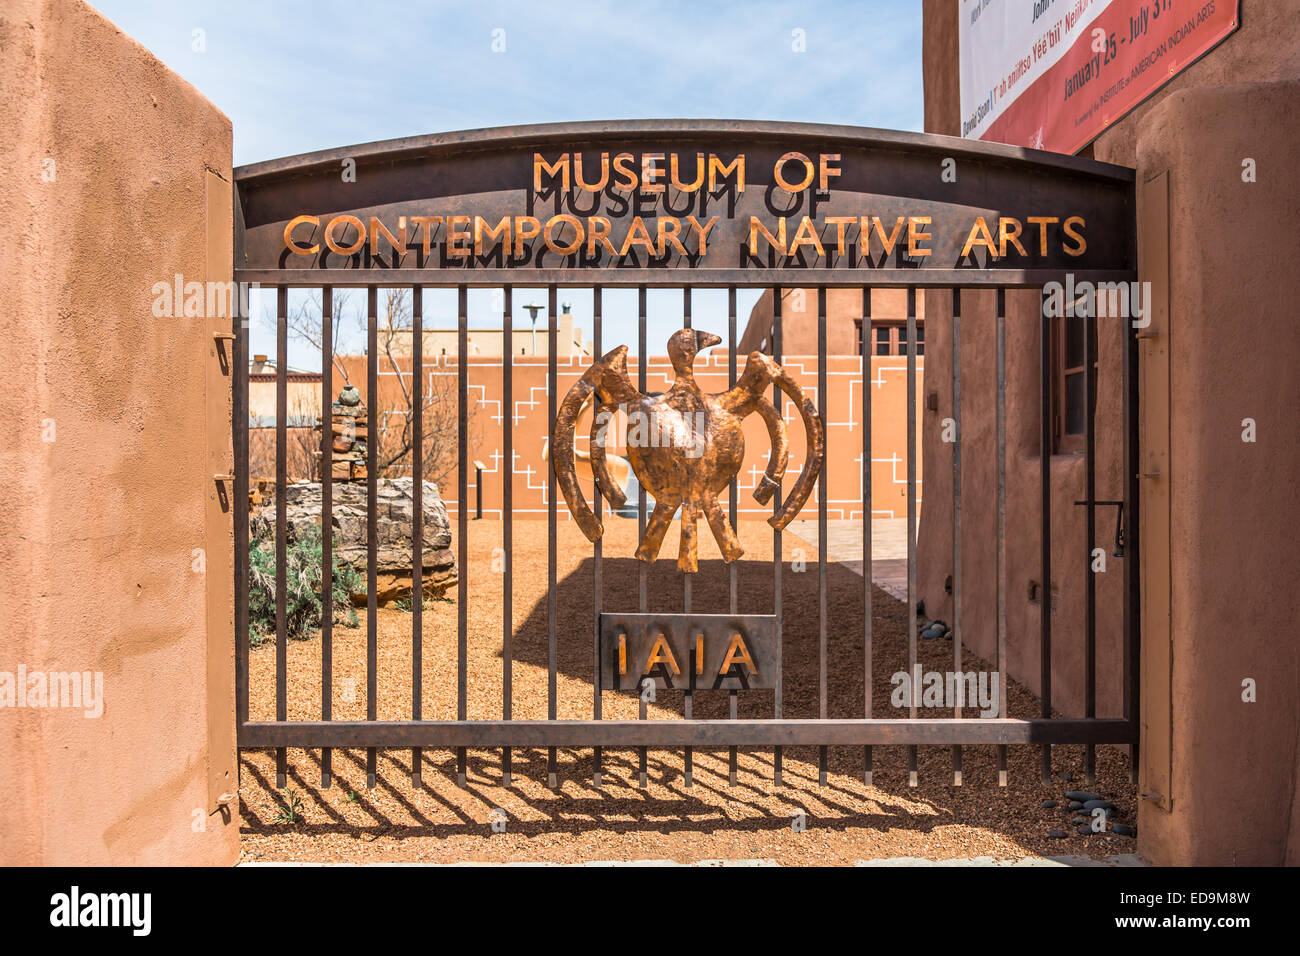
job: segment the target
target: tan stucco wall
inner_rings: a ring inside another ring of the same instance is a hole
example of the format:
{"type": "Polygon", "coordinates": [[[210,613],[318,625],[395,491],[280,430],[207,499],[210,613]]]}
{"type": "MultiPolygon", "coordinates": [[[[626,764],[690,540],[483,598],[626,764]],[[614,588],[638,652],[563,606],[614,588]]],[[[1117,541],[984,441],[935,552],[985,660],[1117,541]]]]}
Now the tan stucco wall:
{"type": "MultiPolygon", "coordinates": [[[[1297,638],[1275,622],[1295,620],[1296,548],[1286,535],[1300,516],[1284,475],[1300,472],[1300,448],[1286,419],[1299,391],[1296,325],[1282,306],[1293,300],[1297,257],[1293,146],[1299,136],[1298,86],[1222,86],[1243,81],[1293,81],[1300,76],[1300,45],[1294,31],[1300,0],[1243,0],[1240,29],[1092,144],[1094,158],[1137,167],[1140,194],[1154,175],[1170,172],[1170,293],[1167,344],[1175,390],[1166,427],[1174,461],[1167,491],[1174,523],[1171,541],[1143,540],[1144,564],[1172,553],[1173,627],[1143,635],[1144,671],[1172,656],[1172,708],[1142,716],[1149,725],[1164,724],[1161,739],[1144,728],[1141,789],[1150,793],[1156,759],[1173,768],[1167,811],[1148,799],[1139,810],[1139,851],[1157,863],[1295,863],[1300,856],[1300,810],[1297,806],[1297,638]],[[1250,156],[1273,175],[1249,186],[1241,182],[1241,159],[1250,156]],[[1241,418],[1255,417],[1262,437],[1255,446],[1241,443],[1241,418]],[[1241,703],[1241,679],[1259,681],[1259,703],[1241,703]]],[[[1039,577],[1038,416],[1038,295],[1032,292],[1008,295],[1008,624],[1011,673],[1038,690],[1038,607],[1027,600],[1026,583],[1039,577]]],[[[964,523],[963,628],[966,640],[987,655],[995,584],[987,546],[994,529],[992,297],[967,294],[963,307],[964,523]]],[[[949,294],[927,293],[927,378],[940,397],[940,410],[925,417],[926,501],[919,532],[919,589],[932,616],[952,614],[942,583],[951,570],[951,447],[939,441],[938,421],[952,412],[949,294]]],[[[1053,459],[1053,684],[1056,709],[1068,715],[1083,714],[1083,541],[1081,459],[1059,455],[1053,459]]],[[[958,133],[957,0],[925,0],[924,60],[927,132],[958,133]]],[[[1099,328],[1097,497],[1120,497],[1120,327],[1103,319],[1099,328]]],[[[1112,559],[1098,582],[1098,716],[1120,714],[1121,560],[1112,559]]],[[[1097,522],[1098,544],[1111,548],[1114,514],[1106,508],[1097,522]]],[[[1162,423],[1150,419],[1155,402],[1146,402],[1145,441],[1162,423]]]]}
{"type": "Polygon", "coordinates": [[[0,12],[0,127],[5,130],[0,244],[4,380],[9,392],[9,450],[0,460],[0,670],[98,671],[103,673],[105,708],[98,720],[63,709],[0,709],[0,864],[228,864],[238,855],[238,821],[210,814],[208,773],[232,762],[233,695],[207,692],[210,639],[217,664],[232,654],[229,515],[218,508],[213,473],[230,465],[229,405],[210,332],[230,319],[154,318],[152,285],[180,273],[188,280],[230,279],[231,126],[226,116],[83,2],[10,1],[0,12]],[[209,710],[227,743],[209,754],[209,710]],[[55,160],[55,182],[41,180],[46,158],[55,160]],[[196,569],[197,549],[206,555],[206,572],[196,569]]]}
{"type": "MultiPolygon", "coordinates": [[[[1294,629],[1275,625],[1300,616],[1300,556],[1295,537],[1300,511],[1293,487],[1300,470],[1300,435],[1294,422],[1300,394],[1300,332],[1292,306],[1300,297],[1300,241],[1293,226],[1300,216],[1293,149],[1300,140],[1300,82],[1204,87],[1179,91],[1151,110],[1137,136],[1139,190],[1157,188],[1154,176],[1168,171],[1170,255],[1169,314],[1160,347],[1169,357],[1169,457],[1156,468],[1169,479],[1143,483],[1153,506],[1167,499],[1171,524],[1167,542],[1149,534],[1143,548],[1155,564],[1166,553],[1173,619],[1144,621],[1145,696],[1162,700],[1154,679],[1166,680],[1173,703],[1170,736],[1144,748],[1142,790],[1158,790],[1168,799],[1144,803],[1139,821],[1143,851],[1158,861],[1234,865],[1300,863],[1300,790],[1296,777],[1300,726],[1300,641],[1294,629]],[[1258,182],[1242,183],[1244,157],[1257,160],[1258,182]],[[1249,677],[1257,683],[1257,702],[1242,702],[1242,681],[1249,677]],[[1256,423],[1256,442],[1241,440],[1246,417],[1256,423]],[[1172,656],[1172,675],[1158,665],[1161,653],[1172,656]]],[[[1144,734],[1162,734],[1166,715],[1158,708],[1144,708],[1144,734]]],[[[1144,413],[1144,429],[1160,427],[1159,402],[1151,395],[1144,413]]],[[[1159,362],[1153,343],[1144,343],[1143,362],[1159,362]]],[[[1143,579],[1163,583],[1154,568],[1143,579]]]]}

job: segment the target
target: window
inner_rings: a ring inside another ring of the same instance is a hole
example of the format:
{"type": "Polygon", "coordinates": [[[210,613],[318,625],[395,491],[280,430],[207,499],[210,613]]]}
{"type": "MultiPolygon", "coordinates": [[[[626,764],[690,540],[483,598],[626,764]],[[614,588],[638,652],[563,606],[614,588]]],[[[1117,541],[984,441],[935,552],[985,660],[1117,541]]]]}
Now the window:
{"type": "MultiPolygon", "coordinates": [[[[1084,440],[1087,410],[1085,405],[1086,389],[1085,376],[1086,352],[1086,336],[1090,334],[1096,343],[1097,326],[1095,317],[1059,316],[1052,321],[1053,384],[1052,395],[1053,431],[1056,454],[1081,453],[1084,449],[1084,440]]],[[[1097,370],[1094,345],[1094,362],[1091,370],[1093,390],[1093,406],[1095,411],[1097,370]]]]}
{"type": "MultiPolygon", "coordinates": [[[[878,356],[903,356],[907,354],[907,327],[905,322],[893,321],[874,321],[871,326],[872,339],[871,346],[871,354],[878,356]]],[[[918,319],[916,332],[917,344],[916,355],[924,355],[924,323],[918,319]]],[[[861,342],[862,319],[856,319],[857,337],[861,342]]]]}
{"type": "Polygon", "coordinates": [[[874,353],[878,355],[886,355],[895,354],[894,347],[891,343],[891,340],[894,336],[894,330],[888,327],[878,326],[873,328],[873,333],[875,337],[875,346],[874,353]]]}

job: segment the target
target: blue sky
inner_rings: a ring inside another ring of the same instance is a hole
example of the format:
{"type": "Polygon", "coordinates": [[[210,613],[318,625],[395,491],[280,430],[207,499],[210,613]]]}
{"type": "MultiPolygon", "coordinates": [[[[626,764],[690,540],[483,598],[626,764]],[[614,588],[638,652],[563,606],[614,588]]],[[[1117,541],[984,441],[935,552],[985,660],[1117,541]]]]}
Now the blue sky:
{"type": "MultiPolygon", "coordinates": [[[[922,129],[921,0],[818,3],[603,3],[575,0],[552,4],[475,1],[454,3],[235,2],[91,0],[101,12],[204,94],[233,121],[235,165],[308,151],[449,130],[559,121],[671,117],[782,120],[917,130],[922,129]]],[[[680,307],[680,293],[667,292],[651,301],[651,342],[680,323],[668,313],[680,307]]],[[[696,294],[696,325],[725,329],[725,318],[696,294]]],[[[264,322],[254,323],[253,351],[274,353],[274,336],[264,322]]],[[[291,347],[290,364],[315,366],[320,358],[298,342],[291,347]]],[[[573,312],[588,323],[590,295],[573,294],[573,312]]],[[[426,325],[442,324],[441,309],[425,307],[426,325]]],[[[471,303],[471,324],[492,321],[471,303]]]]}

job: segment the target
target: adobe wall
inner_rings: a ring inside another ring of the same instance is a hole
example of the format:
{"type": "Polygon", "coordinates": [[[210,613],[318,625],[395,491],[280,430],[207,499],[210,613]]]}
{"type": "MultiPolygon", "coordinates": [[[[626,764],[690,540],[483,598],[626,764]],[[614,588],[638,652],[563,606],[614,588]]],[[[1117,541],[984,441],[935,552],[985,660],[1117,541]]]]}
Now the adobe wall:
{"type": "Polygon", "coordinates": [[[12,0],[0,14],[0,128],[5,129],[1,331],[11,427],[8,453],[0,458],[0,671],[101,671],[104,697],[102,717],[62,708],[0,708],[0,864],[230,864],[238,857],[238,816],[210,815],[209,773],[233,768],[233,689],[208,687],[209,653],[223,667],[233,661],[230,515],[221,511],[212,475],[230,468],[228,381],[218,369],[213,332],[231,320],[154,317],[152,285],[181,273],[188,282],[231,278],[231,124],[216,108],[86,4],[12,0]],[[209,751],[210,711],[220,744],[209,751]]]}
{"type": "MultiPolygon", "coordinates": [[[[782,352],[786,355],[816,355],[818,300],[816,289],[782,288],[782,352]]],[[[826,304],[827,355],[857,355],[860,348],[855,321],[863,317],[863,297],[860,289],[846,288],[827,289],[826,304]]],[[[742,357],[755,350],[771,353],[771,337],[774,321],[772,291],[766,290],[751,309],[736,349],[742,357]]],[[[906,320],[906,289],[872,289],[870,304],[873,320],[906,320]]],[[[924,297],[918,294],[916,302],[918,320],[924,321],[924,297]]]]}
{"type": "Polygon", "coordinates": [[[1142,426],[1154,436],[1163,423],[1168,433],[1168,456],[1146,458],[1141,469],[1161,472],[1162,478],[1144,482],[1144,591],[1167,585],[1173,616],[1144,615],[1144,694],[1151,702],[1173,700],[1171,723],[1166,709],[1144,705],[1143,787],[1164,797],[1144,803],[1139,820],[1142,851],[1155,860],[1177,864],[1262,865],[1300,863],[1300,793],[1296,774],[1300,743],[1300,644],[1294,629],[1275,626],[1300,614],[1296,528],[1300,523],[1300,505],[1293,490],[1300,467],[1300,437],[1295,422],[1300,385],[1300,333],[1292,308],[1300,298],[1300,244],[1294,224],[1300,216],[1293,149],[1300,138],[1300,80],[1285,83],[1210,86],[1174,92],[1145,117],[1136,143],[1140,190],[1160,188],[1159,174],[1167,171],[1170,237],[1168,318],[1153,325],[1159,339],[1144,342],[1142,361],[1168,369],[1167,416],[1153,393],[1144,410],[1142,426]],[[1170,528],[1163,541],[1145,530],[1157,507],[1166,507],[1170,528]],[[1242,160],[1248,156],[1257,162],[1257,182],[1242,182],[1242,160]],[[1245,679],[1255,681],[1255,703],[1242,700],[1245,679]],[[1243,422],[1255,422],[1255,442],[1243,442],[1243,422]]]}
{"type": "MultiPolygon", "coordinates": [[[[1138,850],[1156,863],[1290,863],[1298,859],[1296,638],[1275,622],[1295,619],[1295,549],[1282,535],[1294,525],[1295,503],[1279,491],[1300,463],[1294,430],[1281,417],[1297,395],[1295,323],[1279,308],[1296,280],[1294,159],[1284,143],[1297,139],[1297,86],[1225,86],[1243,81],[1293,80],[1300,75],[1300,47],[1294,32],[1300,0],[1271,3],[1243,0],[1239,30],[1100,137],[1090,149],[1096,159],[1137,167],[1140,207],[1150,179],[1168,171],[1170,197],[1167,355],[1172,380],[1168,418],[1153,419],[1160,402],[1144,405],[1144,447],[1166,435],[1172,457],[1169,480],[1149,497],[1166,501],[1175,524],[1166,540],[1147,534],[1148,513],[1143,514],[1144,592],[1161,562],[1170,567],[1171,626],[1144,622],[1141,792],[1158,794],[1140,807],[1138,850]],[[1241,160],[1248,155],[1274,174],[1250,186],[1241,182],[1241,160]],[[1255,409],[1261,442],[1241,443],[1243,408],[1255,409]],[[1258,703],[1241,702],[1241,678],[1259,681],[1258,703]]],[[[1008,624],[1011,672],[1037,692],[1039,607],[1028,598],[1027,581],[1038,579],[1040,510],[1038,487],[1038,292],[1008,294],[1008,624]]],[[[989,653],[995,592],[990,542],[994,529],[992,295],[966,294],[962,315],[964,466],[963,636],[980,653],[989,653]]],[[[926,293],[928,390],[939,392],[939,410],[923,419],[927,486],[918,543],[919,590],[932,617],[952,614],[943,581],[952,571],[951,446],[940,441],[938,421],[951,414],[951,316],[948,292],[926,293]]],[[[1083,497],[1082,459],[1074,456],[1053,456],[1053,703],[1063,715],[1083,714],[1083,516],[1072,502],[1083,497]]],[[[924,55],[926,131],[958,134],[957,0],[925,0],[924,55]]],[[[1120,326],[1103,319],[1099,324],[1097,491],[1100,498],[1120,497],[1120,326]]],[[[1098,577],[1097,714],[1120,716],[1121,560],[1108,557],[1108,572],[1098,577]]],[[[1113,511],[1100,508],[1096,540],[1110,552],[1114,534],[1113,511]]],[[[1158,353],[1144,343],[1144,367],[1158,353]]]]}

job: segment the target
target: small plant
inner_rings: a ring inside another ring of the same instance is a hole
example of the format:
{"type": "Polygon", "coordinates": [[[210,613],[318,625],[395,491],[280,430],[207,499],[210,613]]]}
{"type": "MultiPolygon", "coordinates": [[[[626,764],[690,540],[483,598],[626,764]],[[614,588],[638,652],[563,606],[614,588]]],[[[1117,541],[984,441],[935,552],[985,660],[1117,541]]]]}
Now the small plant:
{"type": "Polygon", "coordinates": [[[302,817],[302,799],[293,788],[284,788],[285,799],[278,809],[277,819],[279,823],[290,826],[298,824],[302,817]]]}
{"type": "Polygon", "coordinates": [[[345,801],[352,803],[357,803],[361,800],[359,796],[354,790],[348,790],[345,794],[345,801]]]}
{"type": "MultiPolygon", "coordinates": [[[[286,630],[289,637],[299,639],[320,626],[322,618],[322,550],[320,529],[313,526],[286,545],[286,630]]],[[[249,567],[249,634],[251,646],[256,647],[273,636],[276,628],[276,558],[273,533],[264,533],[250,540],[249,567]]],[[[354,567],[343,563],[333,554],[332,592],[334,621],[352,627],[358,626],[358,618],[349,595],[361,589],[361,577],[354,567]]]]}
{"type": "MultiPolygon", "coordinates": [[[[397,610],[405,612],[410,612],[413,607],[413,595],[408,597],[400,598],[393,601],[393,607],[397,610]]],[[[443,596],[426,596],[421,607],[428,610],[435,603],[454,603],[453,599],[443,596]]]]}

